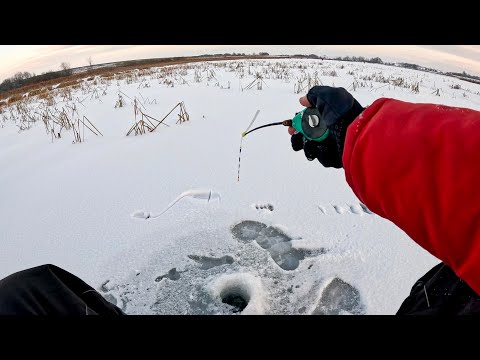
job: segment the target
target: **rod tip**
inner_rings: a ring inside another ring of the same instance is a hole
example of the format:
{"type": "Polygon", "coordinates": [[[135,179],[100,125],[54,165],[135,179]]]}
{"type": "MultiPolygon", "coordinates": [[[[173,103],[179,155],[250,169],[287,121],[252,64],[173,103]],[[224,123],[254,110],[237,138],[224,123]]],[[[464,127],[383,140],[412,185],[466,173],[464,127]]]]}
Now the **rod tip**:
{"type": "Polygon", "coordinates": [[[242,137],[245,137],[246,136],[246,132],[243,132],[242,135],[242,137]]]}

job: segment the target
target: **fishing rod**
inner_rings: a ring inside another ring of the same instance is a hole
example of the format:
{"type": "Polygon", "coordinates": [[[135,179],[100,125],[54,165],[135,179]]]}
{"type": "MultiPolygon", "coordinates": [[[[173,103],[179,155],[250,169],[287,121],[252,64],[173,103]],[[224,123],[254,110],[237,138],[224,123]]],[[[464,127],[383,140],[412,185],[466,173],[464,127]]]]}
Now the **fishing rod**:
{"type": "Polygon", "coordinates": [[[329,130],[326,123],[323,120],[319,110],[313,106],[309,108],[305,108],[299,112],[296,113],[293,119],[289,119],[279,122],[271,123],[256,127],[256,128],[249,130],[258,115],[260,110],[257,111],[253,119],[247,129],[242,134],[240,145],[237,182],[240,180],[240,162],[243,138],[248,134],[259,129],[265,128],[267,127],[281,125],[289,127],[293,127],[296,133],[302,133],[304,140],[310,140],[319,142],[325,140],[329,134],[329,130]]]}
{"type": "Polygon", "coordinates": [[[244,137],[248,134],[256,130],[267,127],[271,126],[280,125],[288,126],[292,126],[292,121],[293,120],[290,119],[286,120],[279,122],[272,123],[260,126],[248,131],[242,133],[242,137],[244,137]]]}

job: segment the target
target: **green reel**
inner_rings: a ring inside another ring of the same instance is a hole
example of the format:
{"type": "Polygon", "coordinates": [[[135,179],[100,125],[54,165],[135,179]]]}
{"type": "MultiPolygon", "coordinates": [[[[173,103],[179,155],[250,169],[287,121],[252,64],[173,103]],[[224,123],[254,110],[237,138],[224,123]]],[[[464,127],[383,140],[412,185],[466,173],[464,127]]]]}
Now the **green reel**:
{"type": "Polygon", "coordinates": [[[320,142],[326,139],[329,134],[329,130],[326,125],[322,120],[321,114],[317,108],[312,107],[310,108],[306,108],[299,112],[293,117],[292,122],[292,127],[297,131],[303,134],[306,139],[320,142]]]}

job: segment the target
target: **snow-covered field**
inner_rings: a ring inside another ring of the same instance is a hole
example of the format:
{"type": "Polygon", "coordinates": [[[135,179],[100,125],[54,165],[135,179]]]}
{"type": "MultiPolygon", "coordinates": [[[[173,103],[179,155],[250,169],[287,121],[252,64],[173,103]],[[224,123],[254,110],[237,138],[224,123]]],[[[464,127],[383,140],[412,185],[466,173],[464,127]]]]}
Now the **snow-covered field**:
{"type": "Polygon", "coordinates": [[[0,277],[44,263],[52,263],[76,274],[130,314],[394,314],[417,279],[438,262],[392,223],[364,209],[345,181],[343,170],[325,169],[316,161],[309,163],[302,152],[293,152],[286,127],[278,126],[259,130],[246,136],[243,140],[239,183],[237,177],[240,138],[257,110],[261,110],[253,127],[290,118],[301,108],[297,100],[314,84],[346,87],[364,107],[380,97],[392,97],[406,101],[435,103],[480,109],[480,86],[452,78],[406,69],[370,64],[312,60],[249,60],[191,64],[118,75],[110,80],[97,78],[79,83],[76,89],[55,89],[48,98],[26,97],[20,105],[0,107],[0,277]],[[135,121],[134,101],[144,113],[160,120],[182,100],[190,120],[177,125],[179,106],[152,133],[125,136],[135,121]],[[60,139],[45,132],[64,109],[70,121],[87,117],[103,136],[97,136],[77,122],[82,142],[73,143],[74,129],[62,129],[60,139]],[[141,219],[142,211],[158,214],[182,194],[186,195],[158,218],[141,219]],[[120,94],[125,102],[124,107],[115,107],[120,94]]]}

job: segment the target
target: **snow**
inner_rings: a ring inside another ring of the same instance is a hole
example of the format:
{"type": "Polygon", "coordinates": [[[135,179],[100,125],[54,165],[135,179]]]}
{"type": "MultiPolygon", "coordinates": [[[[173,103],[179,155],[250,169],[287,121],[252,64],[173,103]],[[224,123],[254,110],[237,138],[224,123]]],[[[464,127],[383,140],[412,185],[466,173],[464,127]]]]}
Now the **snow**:
{"type": "Polygon", "coordinates": [[[242,139],[240,181],[237,181],[239,145],[243,133],[256,115],[255,126],[288,119],[301,109],[298,99],[308,90],[306,77],[317,74],[323,85],[344,86],[365,107],[380,97],[391,97],[406,101],[434,103],[480,110],[480,85],[436,74],[375,64],[309,60],[244,60],[227,62],[198,63],[153,69],[147,74],[141,69],[129,78],[80,82],[68,101],[62,94],[65,89],[53,90],[56,104],[48,106],[51,112],[66,110],[75,103],[80,117],[86,116],[104,136],[97,136],[79,126],[84,142],[72,144],[74,137],[72,130],[62,130],[60,139],[47,134],[39,114],[47,107],[46,101],[30,96],[22,100],[26,109],[39,120],[28,130],[18,131],[22,116],[16,105],[0,108],[0,226],[0,277],[37,265],[52,263],[77,275],[130,314],[228,314],[233,309],[221,299],[231,288],[248,302],[244,310],[235,314],[295,314],[334,313],[395,314],[416,280],[440,261],[417,245],[401,230],[389,221],[369,212],[359,201],[346,183],[343,169],[325,169],[317,161],[309,162],[302,152],[293,152],[286,127],[273,126],[250,133],[242,139]],[[153,133],[125,136],[135,120],[133,99],[141,102],[142,112],[159,120],[183,100],[190,120],[178,124],[178,106],[153,133]],[[266,86],[244,89],[255,80],[257,72],[266,86]],[[396,86],[380,81],[403,78],[405,86],[396,86]],[[114,108],[121,91],[126,106],[114,108]],[[161,216],[152,221],[141,221],[159,212],[161,216]],[[305,90],[296,94],[300,78],[305,90]],[[418,93],[411,86],[418,83],[418,93]]]}
{"type": "Polygon", "coordinates": [[[161,212],[157,214],[152,214],[151,212],[139,210],[134,211],[131,216],[134,218],[149,219],[157,218],[159,217],[179,201],[184,198],[189,197],[196,199],[200,199],[205,200],[208,202],[211,200],[217,199],[220,201],[221,197],[219,193],[215,191],[210,190],[196,189],[193,189],[186,191],[180,195],[173,201],[161,212]]]}

